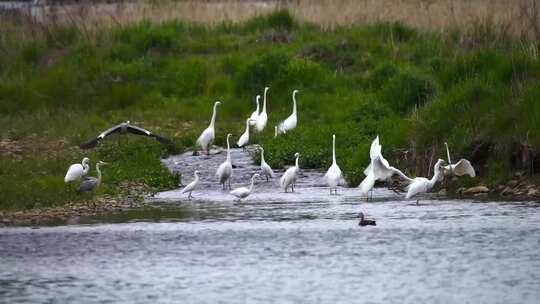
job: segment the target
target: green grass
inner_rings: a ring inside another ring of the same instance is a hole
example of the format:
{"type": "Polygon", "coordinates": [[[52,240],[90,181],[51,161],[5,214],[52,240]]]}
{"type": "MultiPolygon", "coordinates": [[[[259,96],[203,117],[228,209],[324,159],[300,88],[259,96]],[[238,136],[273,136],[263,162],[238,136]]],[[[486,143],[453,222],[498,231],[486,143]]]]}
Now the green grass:
{"type": "Polygon", "coordinates": [[[509,171],[531,169],[515,160],[521,146],[528,146],[535,162],[540,143],[540,62],[522,47],[526,43],[498,35],[482,25],[470,32],[433,33],[423,32],[395,23],[339,28],[324,31],[313,25],[297,23],[286,10],[236,24],[224,23],[211,27],[179,21],[160,23],[145,22],[103,30],[94,42],[73,26],[55,26],[0,57],[0,124],[3,136],[30,146],[34,137],[41,138],[30,151],[24,151],[21,161],[3,152],[0,159],[1,208],[21,209],[81,200],[61,182],[68,166],[88,154],[74,147],[111,125],[128,119],[176,141],[177,147],[170,151],[149,139],[136,139],[125,145],[115,145],[114,140],[89,154],[93,160],[102,159],[112,164],[104,169],[104,187],[96,193],[119,193],[118,184],[125,180],[141,181],[156,189],[172,188],[178,180],[160,165],[159,157],[189,148],[208,123],[213,102],[220,99],[223,103],[218,113],[216,143],[223,146],[228,131],[237,137],[243,132],[245,118],[254,110],[254,97],[269,85],[268,103],[269,119],[267,130],[254,140],[265,147],[267,161],[275,168],[292,164],[294,152],[301,152],[301,166],[305,168],[326,168],[331,162],[331,134],[337,134],[337,157],[350,185],[357,185],[363,177],[363,168],[367,165],[369,145],[376,135],[380,135],[384,153],[394,163],[405,149],[410,152],[407,162],[399,162],[411,174],[426,174],[413,171],[430,161],[423,158],[433,147],[443,152],[443,141],[449,142],[454,159],[472,154],[480,144],[487,152],[475,156],[479,177],[498,182],[511,175],[509,171]],[[298,89],[299,120],[297,129],[274,140],[272,128],[290,113],[292,89],[298,89]],[[463,37],[475,42],[464,47],[461,42],[463,37]],[[49,143],[61,141],[65,144],[58,146],[49,143]],[[490,39],[478,38],[488,34],[490,39]]]}

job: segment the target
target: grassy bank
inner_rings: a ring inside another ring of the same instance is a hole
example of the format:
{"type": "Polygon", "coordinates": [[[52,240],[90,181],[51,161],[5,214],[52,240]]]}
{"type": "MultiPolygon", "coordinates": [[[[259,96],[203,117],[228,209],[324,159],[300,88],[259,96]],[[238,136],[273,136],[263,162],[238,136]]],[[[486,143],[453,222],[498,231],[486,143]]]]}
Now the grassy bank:
{"type": "MultiPolygon", "coordinates": [[[[174,152],[149,139],[133,139],[120,146],[113,140],[88,154],[75,147],[106,127],[128,119],[176,142],[175,152],[191,147],[198,135],[207,125],[214,100],[224,102],[218,113],[216,144],[223,144],[227,131],[237,138],[243,131],[245,118],[254,110],[254,98],[267,85],[271,87],[268,97],[269,124],[265,133],[255,139],[265,147],[268,162],[275,167],[291,164],[294,152],[302,152],[301,166],[305,168],[327,167],[330,161],[331,133],[337,136],[338,160],[351,186],[358,184],[368,160],[369,144],[379,134],[385,155],[401,168],[412,174],[426,175],[431,160],[444,156],[443,142],[448,140],[455,159],[461,156],[469,157],[486,183],[495,184],[505,180],[517,169],[533,175],[537,169],[540,140],[540,66],[536,42],[515,40],[496,27],[478,25],[469,29],[438,33],[421,31],[396,23],[340,27],[330,30],[299,22],[285,10],[237,23],[221,23],[211,26],[179,21],[155,22],[146,21],[100,29],[91,39],[82,28],[71,25],[51,25],[31,38],[18,42],[0,58],[0,125],[2,132],[0,151],[0,208],[22,209],[76,201],[82,198],[63,184],[63,176],[69,164],[79,161],[85,155],[111,162],[104,170],[104,187],[96,193],[120,193],[119,182],[126,180],[143,181],[157,190],[174,187],[178,180],[160,165],[158,157],[174,152]],[[299,124],[296,130],[274,140],[273,127],[290,113],[292,89],[298,89],[299,124]]],[[[22,21],[16,18],[1,22],[15,24],[22,21]]]]}

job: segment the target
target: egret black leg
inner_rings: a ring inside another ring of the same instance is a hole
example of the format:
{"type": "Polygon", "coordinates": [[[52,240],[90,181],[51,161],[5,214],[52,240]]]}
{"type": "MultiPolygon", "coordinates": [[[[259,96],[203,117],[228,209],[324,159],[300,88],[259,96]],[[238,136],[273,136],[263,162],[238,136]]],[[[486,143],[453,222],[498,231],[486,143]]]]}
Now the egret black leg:
{"type": "Polygon", "coordinates": [[[229,178],[228,180],[229,190],[233,189],[231,187],[231,179],[229,178]]]}
{"type": "Polygon", "coordinates": [[[269,180],[268,175],[266,175],[266,180],[268,183],[269,180]]]}
{"type": "Polygon", "coordinates": [[[416,205],[419,205],[419,200],[417,200],[416,203],[416,205]]]}

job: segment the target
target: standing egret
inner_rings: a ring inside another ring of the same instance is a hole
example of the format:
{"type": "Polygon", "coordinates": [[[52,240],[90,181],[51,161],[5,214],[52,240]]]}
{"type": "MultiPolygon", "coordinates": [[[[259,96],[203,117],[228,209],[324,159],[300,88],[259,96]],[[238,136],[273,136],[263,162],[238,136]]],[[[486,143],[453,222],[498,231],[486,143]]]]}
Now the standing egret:
{"type": "Polygon", "coordinates": [[[147,130],[140,127],[134,126],[130,124],[130,121],[126,121],[108,129],[99,134],[97,137],[88,142],[84,144],[80,145],[80,148],[85,149],[89,149],[93,148],[102,140],[106,137],[115,134],[126,134],[130,133],[132,134],[145,136],[154,138],[158,141],[163,144],[170,145],[174,145],[171,141],[167,139],[154,134],[147,130]]]}
{"type": "Polygon", "coordinates": [[[245,152],[245,147],[249,142],[249,135],[250,123],[254,121],[250,118],[249,117],[246,121],[246,128],[244,133],[242,134],[237,143],[238,147],[242,147],[245,152]]]}
{"type": "Polygon", "coordinates": [[[229,133],[227,136],[227,156],[226,161],[223,162],[218,168],[216,172],[216,177],[218,178],[218,182],[223,185],[223,189],[225,189],[225,184],[228,180],[229,185],[229,189],[231,189],[231,183],[230,179],[232,175],[232,165],[230,151],[229,138],[233,135],[229,133]]]}
{"type": "Polygon", "coordinates": [[[274,177],[274,174],[272,169],[266,162],[264,158],[264,151],[263,147],[259,147],[261,155],[261,162],[260,166],[261,170],[261,175],[266,177],[267,182],[269,179],[274,177]]]}
{"type": "Polygon", "coordinates": [[[300,170],[299,165],[299,158],[300,154],[299,153],[295,153],[295,166],[288,168],[283,175],[280,180],[280,185],[282,189],[286,192],[288,187],[291,186],[291,189],[293,193],[294,191],[294,185],[295,183],[300,170]]]}
{"type": "Polygon", "coordinates": [[[410,181],[410,179],[398,169],[393,167],[389,165],[388,161],[382,156],[382,147],[379,143],[379,137],[377,136],[371,145],[370,152],[370,157],[371,161],[367,168],[363,171],[366,176],[359,186],[360,190],[360,196],[364,197],[368,197],[368,193],[373,189],[374,185],[377,180],[382,181],[390,179],[393,175],[397,174],[405,180],[410,181]]]}
{"type": "Polygon", "coordinates": [[[333,155],[332,164],[324,176],[324,178],[330,189],[330,194],[332,194],[332,190],[334,190],[335,194],[337,194],[337,187],[340,181],[342,176],[342,172],[340,168],[337,164],[335,152],[335,134],[333,134],[333,142],[332,147],[333,155]]]}
{"type": "Polygon", "coordinates": [[[100,186],[102,179],[102,175],[100,169],[101,165],[105,165],[108,163],[101,161],[99,161],[96,165],[96,169],[98,176],[97,178],[93,177],[87,177],[79,186],[77,190],[79,193],[91,191],[95,189],[100,186]]]}
{"type": "Polygon", "coordinates": [[[210,155],[210,147],[213,142],[215,138],[215,120],[217,111],[217,107],[222,104],[221,103],[220,101],[216,101],[214,104],[213,108],[213,112],[210,124],[201,134],[197,140],[197,144],[204,150],[202,151],[206,150],[208,155],[210,155]]]}
{"type": "Polygon", "coordinates": [[[67,183],[81,179],[88,173],[89,169],[89,158],[85,157],[82,160],[81,164],[73,164],[69,167],[64,179],[66,184],[67,183]]]}
{"type": "Polygon", "coordinates": [[[263,108],[261,112],[260,112],[256,122],[256,131],[258,132],[262,132],[264,129],[267,123],[268,117],[266,110],[267,92],[269,89],[269,87],[265,87],[264,91],[263,108]]]}
{"type": "Polygon", "coordinates": [[[182,194],[187,193],[189,193],[188,198],[189,199],[190,199],[194,196],[192,196],[192,192],[197,186],[199,182],[199,173],[201,173],[197,170],[195,170],[194,173],[194,180],[181,190],[181,192],[182,194]]]}
{"type": "Polygon", "coordinates": [[[293,109],[292,114],[281,123],[280,122],[279,127],[278,129],[279,133],[285,133],[295,128],[297,124],[297,109],[296,94],[300,91],[298,90],[294,90],[293,93],[292,97],[293,101],[293,109]]]}
{"type": "Polygon", "coordinates": [[[257,125],[256,124],[256,122],[259,116],[259,107],[260,95],[257,95],[256,98],[256,110],[251,114],[250,119],[253,121],[250,121],[250,125],[253,126],[257,125]]]}
{"type": "MultiPolygon", "coordinates": [[[[409,179],[411,182],[406,189],[407,190],[406,199],[409,199],[414,196],[421,193],[425,193],[431,189],[439,179],[440,175],[442,174],[441,170],[441,166],[445,161],[439,158],[434,167],[434,174],[432,178],[428,179],[424,177],[417,177],[413,179],[409,179]]],[[[419,200],[415,203],[418,205],[419,200]]]]}
{"type": "Polygon", "coordinates": [[[468,175],[472,177],[475,177],[475,172],[474,168],[468,160],[463,158],[459,160],[456,164],[452,164],[448,145],[445,141],[446,152],[447,150],[448,165],[442,167],[444,175],[447,176],[453,176],[451,175],[459,176],[468,175]]]}
{"type": "Polygon", "coordinates": [[[245,187],[243,187],[237,188],[231,191],[230,190],[230,194],[236,197],[237,197],[238,201],[239,201],[244,198],[248,197],[251,193],[254,185],[254,181],[256,177],[259,177],[259,174],[254,174],[251,179],[251,183],[249,188],[245,187]]]}

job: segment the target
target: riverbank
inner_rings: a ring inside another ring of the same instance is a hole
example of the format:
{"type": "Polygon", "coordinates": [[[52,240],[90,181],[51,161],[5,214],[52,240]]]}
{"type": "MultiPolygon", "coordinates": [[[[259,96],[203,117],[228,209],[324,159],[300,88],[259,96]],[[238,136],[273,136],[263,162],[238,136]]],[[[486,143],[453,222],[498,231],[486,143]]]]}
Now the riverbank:
{"type": "MultiPolygon", "coordinates": [[[[336,156],[349,185],[356,187],[364,177],[362,172],[369,160],[369,145],[379,134],[385,158],[411,176],[430,176],[434,159],[445,158],[444,142],[448,142],[452,159],[468,158],[476,168],[477,178],[460,178],[454,186],[468,188],[482,184],[493,190],[512,180],[515,172],[522,172],[527,180],[535,181],[539,167],[540,133],[540,64],[535,41],[517,40],[491,28],[478,27],[442,33],[418,30],[399,23],[383,23],[326,29],[299,21],[287,10],[234,23],[202,24],[178,20],[164,22],[146,21],[114,26],[103,30],[100,41],[93,41],[80,27],[58,24],[41,27],[31,36],[22,35],[0,60],[0,137],[0,210],[19,211],[50,208],[70,203],[82,203],[95,197],[120,195],[122,182],[138,182],[148,185],[156,192],[175,188],[179,179],[162,166],[160,158],[194,148],[196,139],[209,122],[213,101],[223,101],[216,118],[216,145],[224,146],[226,133],[232,133],[234,143],[244,131],[245,119],[255,108],[255,97],[268,85],[268,125],[264,132],[251,139],[265,148],[267,162],[274,168],[282,168],[293,163],[294,152],[301,152],[300,167],[307,169],[327,168],[331,160],[331,137],[336,134],[336,156]],[[79,196],[62,179],[69,165],[80,161],[84,157],[91,157],[91,176],[95,175],[93,167],[99,159],[109,162],[103,173],[103,183],[96,193],[79,196]],[[173,147],[166,147],[152,139],[135,137],[106,139],[97,149],[86,151],[77,147],[110,127],[126,120],[174,141],[173,147]],[[298,88],[298,127],[274,139],[273,128],[291,112],[291,92],[298,88]]],[[[14,25],[36,26],[24,19],[1,19],[14,25]]],[[[7,27],[0,27],[3,35],[16,35],[7,27]]],[[[526,190],[519,188],[515,195],[521,195],[526,190]]]]}

